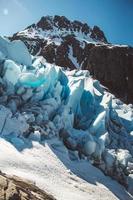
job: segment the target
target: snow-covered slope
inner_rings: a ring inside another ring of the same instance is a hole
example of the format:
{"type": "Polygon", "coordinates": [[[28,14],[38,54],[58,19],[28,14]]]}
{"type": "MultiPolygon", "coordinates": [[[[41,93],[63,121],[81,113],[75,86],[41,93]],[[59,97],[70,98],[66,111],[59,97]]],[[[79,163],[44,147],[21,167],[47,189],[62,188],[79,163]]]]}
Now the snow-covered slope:
{"type": "MultiPolygon", "coordinates": [[[[43,146],[37,142],[33,142],[31,148],[25,145],[25,149],[21,152],[20,152],[10,143],[4,139],[0,139],[0,152],[1,150],[0,159],[0,169],[5,172],[9,174],[13,174],[33,181],[42,189],[53,195],[53,196],[59,200],[71,200],[75,198],[77,200],[93,200],[91,199],[100,200],[117,200],[119,199],[124,200],[128,200],[132,199],[127,193],[123,187],[119,185],[116,181],[111,180],[111,178],[107,177],[99,170],[91,165],[88,161],[84,160],[78,161],[71,161],[68,156],[67,150],[63,147],[62,143],[55,139],[48,140],[43,146]]],[[[26,141],[30,143],[32,141],[26,141]]]]}
{"type": "Polygon", "coordinates": [[[31,58],[32,65],[25,65],[29,56],[27,49],[23,51],[23,46],[21,41],[17,41],[17,49],[13,42],[8,42],[12,49],[9,49],[7,55],[3,50],[0,54],[0,87],[0,138],[0,148],[2,153],[0,155],[0,168],[5,172],[18,175],[23,176],[37,182],[38,186],[43,187],[54,195],[59,199],[100,199],[132,199],[121,185],[104,176],[101,172],[90,164],[91,163],[101,169],[107,175],[109,175],[125,186],[125,187],[132,195],[133,178],[132,174],[133,166],[133,109],[132,105],[126,105],[105,90],[96,79],[94,81],[87,70],[65,70],[58,66],[47,63],[43,57],[33,56],[31,58]],[[19,54],[9,58],[10,50],[14,49],[19,50],[23,59],[22,63],[19,62],[19,54]]]}
{"type": "Polygon", "coordinates": [[[96,42],[105,43],[108,41],[107,40],[104,35],[104,34],[100,29],[99,27],[95,26],[93,28],[89,27],[86,23],[82,23],[79,21],[71,21],[66,18],[67,17],[61,16],[53,16],[55,17],[49,16],[45,16],[47,17],[42,17],[39,22],[28,27],[24,30],[16,34],[18,36],[24,36],[31,39],[43,39],[47,41],[47,44],[53,43],[53,42],[57,45],[58,45],[62,42],[64,37],[68,35],[72,35],[76,37],[77,39],[89,42],[96,42]]]}

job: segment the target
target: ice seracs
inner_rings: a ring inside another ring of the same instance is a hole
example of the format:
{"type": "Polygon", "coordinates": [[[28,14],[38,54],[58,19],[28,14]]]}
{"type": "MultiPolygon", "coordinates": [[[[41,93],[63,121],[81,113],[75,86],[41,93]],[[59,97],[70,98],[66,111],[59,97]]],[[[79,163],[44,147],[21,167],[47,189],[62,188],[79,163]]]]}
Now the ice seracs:
{"type": "Polygon", "coordinates": [[[20,66],[17,65],[14,61],[10,60],[6,60],[4,64],[4,72],[5,70],[4,78],[8,81],[14,85],[18,82],[19,76],[21,74],[21,70],[20,66]]]}
{"type": "MultiPolygon", "coordinates": [[[[133,161],[133,144],[132,135],[133,111],[132,106],[128,106],[119,101],[102,87],[98,81],[92,79],[89,72],[85,70],[65,70],[55,65],[49,64],[39,57],[30,57],[27,49],[23,51],[23,45],[17,43],[17,47],[22,47],[21,51],[21,55],[17,54],[18,58],[10,56],[8,46],[13,44],[2,38],[0,42],[0,51],[2,51],[2,55],[0,58],[0,95],[0,118],[1,122],[0,129],[0,135],[10,141],[14,144],[17,143],[20,149],[24,147],[25,142],[29,142],[30,144],[34,141],[42,143],[47,139],[56,138],[59,142],[60,138],[68,150],[69,159],[76,159],[78,160],[86,158],[90,160],[107,174],[110,175],[128,188],[130,183],[132,182],[132,172],[131,168],[133,161]],[[78,157],[76,155],[78,151],[78,157]]],[[[18,49],[13,45],[14,52],[18,49]]]]}
{"type": "Polygon", "coordinates": [[[10,42],[9,40],[4,38],[0,36],[0,50],[7,58],[11,59],[16,62],[20,64],[27,65],[31,65],[32,63],[31,56],[28,51],[28,50],[23,42],[19,40],[14,41],[10,42]]]}
{"type": "Polygon", "coordinates": [[[45,77],[43,73],[33,74],[35,73],[22,73],[19,78],[19,81],[20,85],[24,86],[25,87],[31,87],[36,88],[43,84],[45,81],[45,77]]]}
{"type": "Polygon", "coordinates": [[[0,118],[1,122],[0,129],[0,135],[3,136],[10,136],[14,135],[19,136],[23,134],[24,132],[28,130],[29,126],[26,121],[24,117],[21,114],[17,113],[15,117],[15,114],[13,117],[11,110],[1,105],[0,108],[0,118]]]}

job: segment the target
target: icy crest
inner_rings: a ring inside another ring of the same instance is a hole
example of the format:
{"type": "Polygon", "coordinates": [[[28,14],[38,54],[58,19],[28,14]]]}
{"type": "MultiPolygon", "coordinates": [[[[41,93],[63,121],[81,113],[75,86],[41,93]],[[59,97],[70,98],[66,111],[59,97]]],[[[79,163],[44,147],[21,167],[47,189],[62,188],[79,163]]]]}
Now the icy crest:
{"type": "Polygon", "coordinates": [[[19,64],[27,65],[31,65],[32,61],[31,59],[31,55],[29,54],[28,50],[23,42],[19,40],[14,41],[10,42],[10,41],[0,36],[0,53],[1,51],[3,55],[4,54],[7,58],[11,59],[19,64]]]}

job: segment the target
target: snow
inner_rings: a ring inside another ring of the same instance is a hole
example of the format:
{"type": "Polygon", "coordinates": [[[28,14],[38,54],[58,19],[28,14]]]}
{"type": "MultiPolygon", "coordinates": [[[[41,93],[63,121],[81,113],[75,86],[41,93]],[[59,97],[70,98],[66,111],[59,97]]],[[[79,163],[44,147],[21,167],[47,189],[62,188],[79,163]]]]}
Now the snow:
{"type": "Polygon", "coordinates": [[[76,57],[75,58],[73,54],[73,50],[72,46],[69,46],[69,52],[68,57],[72,62],[76,68],[79,68],[79,64],[76,57]]]}
{"type": "Polygon", "coordinates": [[[47,44],[54,43],[55,43],[55,45],[59,46],[63,40],[62,39],[60,36],[60,31],[55,27],[54,26],[53,30],[50,30],[44,31],[40,28],[37,29],[39,30],[34,29],[34,28],[30,30],[27,29],[23,31],[19,32],[19,35],[23,35],[23,34],[29,38],[38,38],[42,39],[47,40],[47,44]],[[58,34],[55,36],[55,35],[57,32],[58,34]]]}
{"type": "MultiPolygon", "coordinates": [[[[84,48],[86,42],[87,43],[92,43],[96,44],[99,43],[104,44],[104,42],[99,41],[95,39],[91,38],[91,32],[87,34],[81,31],[83,30],[78,30],[62,28],[61,29],[57,26],[59,25],[55,26],[54,24],[51,24],[52,28],[53,29],[47,30],[43,30],[36,25],[34,28],[28,28],[16,34],[19,36],[21,36],[23,35],[28,38],[31,39],[37,39],[35,38],[43,39],[47,41],[47,45],[53,43],[58,46],[63,42],[63,38],[69,35],[74,35],[74,36],[80,43],[81,48],[84,48]]],[[[32,44],[34,47],[34,40],[32,44]]],[[[74,58],[74,59],[76,63],[76,58],[74,58]]],[[[52,22],[50,21],[49,21],[50,23],[52,22]]]]}
{"type": "Polygon", "coordinates": [[[102,172],[91,165],[88,161],[84,160],[80,161],[71,161],[68,156],[67,152],[61,142],[57,141],[57,139],[53,139],[46,142],[45,145],[42,145],[37,142],[32,142],[31,147],[27,145],[27,148],[25,147],[23,151],[18,151],[11,143],[4,139],[0,137],[0,169],[4,172],[22,177],[33,181],[41,188],[52,194],[59,200],[71,200],[75,198],[77,200],[89,200],[93,199],[97,200],[101,199],[106,200],[115,200],[119,199],[124,200],[132,199],[126,192],[123,187],[118,184],[117,182],[112,180],[108,177],[104,176],[102,172]]]}

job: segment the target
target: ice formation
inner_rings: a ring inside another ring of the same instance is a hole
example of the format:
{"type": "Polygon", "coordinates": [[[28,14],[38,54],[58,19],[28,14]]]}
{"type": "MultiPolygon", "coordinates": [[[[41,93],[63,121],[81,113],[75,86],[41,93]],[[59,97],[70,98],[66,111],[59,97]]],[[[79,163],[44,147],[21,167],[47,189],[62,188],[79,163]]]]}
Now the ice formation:
{"type": "Polygon", "coordinates": [[[0,52],[2,52],[5,56],[6,57],[13,60],[14,61],[15,61],[20,64],[27,65],[29,65],[29,67],[32,63],[31,56],[28,51],[24,43],[23,42],[18,40],[14,41],[11,42],[4,38],[0,36],[0,52]]]}
{"type": "Polygon", "coordinates": [[[95,80],[93,80],[88,71],[75,70],[71,71],[64,70],[57,66],[48,64],[44,61],[40,63],[40,57],[31,58],[24,44],[20,41],[10,42],[0,37],[0,77],[0,118],[1,122],[0,129],[0,135],[9,139],[12,135],[16,137],[12,143],[17,143],[18,138],[28,138],[32,140],[40,142],[51,137],[56,137],[62,140],[63,144],[67,147],[69,153],[70,159],[76,159],[76,151],[80,159],[86,157],[106,173],[117,179],[121,183],[128,187],[130,192],[132,193],[131,186],[132,181],[133,163],[133,109],[131,105],[126,105],[109,93],[103,89],[99,82],[95,80]],[[72,150],[75,155],[71,156],[72,150]]]}
{"type": "Polygon", "coordinates": [[[16,64],[15,63],[14,61],[10,60],[6,60],[4,63],[4,69],[5,71],[4,78],[8,81],[14,85],[18,82],[19,74],[20,76],[21,71],[20,67],[16,64]]]}

